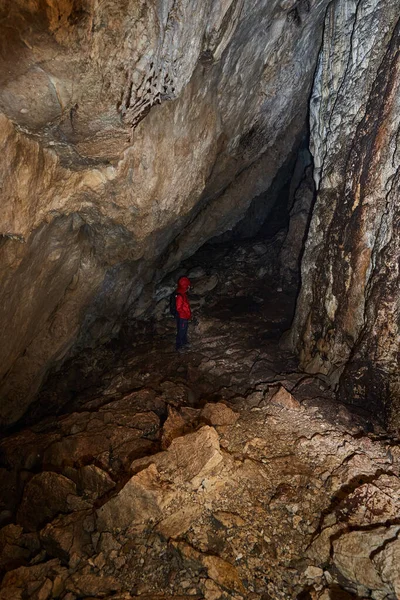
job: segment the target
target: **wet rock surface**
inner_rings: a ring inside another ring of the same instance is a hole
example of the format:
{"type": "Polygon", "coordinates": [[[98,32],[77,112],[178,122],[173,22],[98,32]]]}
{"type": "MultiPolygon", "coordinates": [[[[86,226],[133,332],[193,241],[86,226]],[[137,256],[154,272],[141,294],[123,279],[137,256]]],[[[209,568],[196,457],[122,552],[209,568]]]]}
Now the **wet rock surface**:
{"type": "MultiPolygon", "coordinates": [[[[75,600],[79,598],[218,599],[314,598],[323,600],[352,597],[394,600],[398,592],[398,507],[400,500],[400,446],[369,416],[357,415],[338,402],[323,378],[301,373],[293,356],[279,348],[276,330],[265,336],[273,323],[282,330],[288,326],[293,309],[282,310],[282,296],[271,278],[267,292],[260,280],[241,295],[238,282],[244,283],[240,266],[234,271],[221,259],[211,274],[209,265],[192,265],[194,308],[200,324],[190,326],[191,348],[185,355],[174,352],[175,323],[165,314],[151,325],[131,325],[131,347],[112,356],[112,347],[85,357],[80,373],[86,369],[86,387],[70,396],[58,418],[37,414],[30,424],[0,442],[2,473],[14,484],[1,494],[3,517],[0,561],[4,574],[0,590],[1,600],[25,598],[75,600]],[[205,278],[208,272],[219,280],[214,290],[196,298],[196,282],[205,278]],[[228,304],[227,288],[231,299],[258,298],[256,311],[252,303],[228,304]],[[96,363],[102,367],[102,378],[95,379],[96,363]]],[[[249,278],[267,259],[258,242],[236,248],[239,256],[246,257],[249,278]]],[[[50,380],[43,400],[66,392],[50,380]]],[[[76,375],[77,363],[68,366],[76,375]]]]}

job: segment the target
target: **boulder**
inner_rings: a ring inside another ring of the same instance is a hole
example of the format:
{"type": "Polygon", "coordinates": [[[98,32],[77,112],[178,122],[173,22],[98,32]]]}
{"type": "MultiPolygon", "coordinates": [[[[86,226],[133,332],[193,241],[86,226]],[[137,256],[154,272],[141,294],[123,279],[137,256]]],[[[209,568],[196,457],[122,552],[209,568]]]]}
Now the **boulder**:
{"type": "Polygon", "coordinates": [[[235,424],[239,417],[239,415],[223,403],[220,402],[215,404],[207,403],[202,410],[200,414],[200,418],[205,422],[210,425],[215,426],[219,426],[230,425],[235,424]]]}
{"type": "Polygon", "coordinates": [[[55,559],[36,565],[27,567],[23,566],[16,569],[5,574],[2,584],[1,596],[2,600],[17,600],[20,598],[34,598],[38,600],[47,600],[58,597],[64,588],[68,573],[67,569],[61,566],[60,560],[55,559]]]}
{"type": "Polygon", "coordinates": [[[25,487],[22,501],[17,513],[17,522],[23,526],[27,531],[34,531],[41,528],[45,523],[51,520],[58,514],[71,512],[76,506],[75,499],[79,501],[77,494],[76,485],[71,480],[64,476],[53,472],[42,472],[32,477],[25,487]]]}
{"type": "Polygon", "coordinates": [[[173,440],[167,452],[154,457],[154,461],[161,474],[172,478],[175,482],[180,483],[189,482],[196,489],[205,477],[218,467],[222,460],[222,455],[220,451],[219,440],[218,434],[214,428],[208,426],[204,426],[197,432],[173,440]]]}
{"type": "Polygon", "coordinates": [[[89,496],[95,499],[101,497],[115,487],[115,483],[106,472],[95,465],[87,465],[80,468],[77,472],[75,481],[80,492],[89,496]]]}
{"type": "Polygon", "coordinates": [[[3,527],[0,531],[0,569],[8,570],[29,560],[33,553],[39,549],[39,543],[36,534],[23,534],[23,528],[20,526],[12,524],[3,527]]]}
{"type": "Polygon", "coordinates": [[[112,594],[112,595],[121,590],[121,585],[117,577],[107,576],[100,572],[95,573],[91,567],[88,565],[76,573],[72,574],[66,583],[66,589],[80,597],[94,597],[101,594],[101,598],[112,594]]]}
{"type": "Polygon", "coordinates": [[[40,539],[42,546],[50,556],[54,556],[65,562],[69,562],[73,556],[85,557],[90,556],[93,552],[91,534],[94,530],[94,518],[91,510],[87,511],[79,511],[72,514],[64,515],[55,519],[44,527],[40,533],[40,539]]]}
{"type": "Polygon", "coordinates": [[[203,267],[199,266],[197,266],[190,270],[187,276],[191,280],[196,280],[204,278],[206,275],[206,273],[203,267]]]}
{"type": "Polygon", "coordinates": [[[81,466],[89,461],[96,461],[107,469],[118,471],[122,465],[130,463],[135,457],[148,453],[153,448],[153,441],[158,440],[159,430],[159,418],[153,411],[143,412],[131,411],[135,401],[129,397],[116,402],[111,406],[106,406],[96,413],[83,412],[71,414],[61,422],[62,435],[47,448],[44,454],[45,462],[56,467],[71,465],[81,466]]]}
{"type": "Polygon", "coordinates": [[[273,395],[271,399],[271,403],[278,405],[289,410],[300,410],[301,404],[281,385],[277,392],[273,395]]]}
{"type": "Polygon", "coordinates": [[[344,534],[337,539],[333,541],[333,562],[335,566],[346,580],[353,585],[360,585],[373,594],[380,593],[382,598],[384,593],[390,598],[395,586],[398,590],[400,582],[398,565],[392,560],[399,555],[399,547],[398,543],[390,549],[390,543],[396,541],[400,530],[400,525],[389,527],[379,527],[370,531],[354,531],[344,534]],[[379,555],[385,550],[385,555],[379,555]],[[385,559],[390,559],[387,563],[385,559]]]}
{"type": "Polygon", "coordinates": [[[150,522],[160,518],[162,514],[160,507],[159,500],[162,491],[158,482],[158,473],[155,465],[150,465],[148,468],[143,470],[129,480],[119,493],[100,508],[97,510],[97,528],[101,531],[111,531],[117,529],[125,529],[130,526],[137,525],[145,525],[150,522]]]}

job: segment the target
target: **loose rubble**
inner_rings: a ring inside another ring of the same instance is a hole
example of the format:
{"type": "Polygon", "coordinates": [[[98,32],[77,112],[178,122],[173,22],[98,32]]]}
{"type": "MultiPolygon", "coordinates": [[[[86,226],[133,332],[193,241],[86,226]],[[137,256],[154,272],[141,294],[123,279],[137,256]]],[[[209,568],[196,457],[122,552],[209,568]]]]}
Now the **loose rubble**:
{"type": "MultiPolygon", "coordinates": [[[[182,356],[174,353],[174,322],[165,316],[153,324],[152,337],[140,336],[140,325],[131,347],[93,385],[97,362],[92,359],[91,385],[58,418],[44,415],[0,442],[2,490],[1,494],[3,526],[0,532],[2,580],[0,599],[68,600],[183,599],[231,600],[372,598],[376,600],[396,600],[400,589],[399,555],[400,447],[369,415],[356,414],[335,400],[334,394],[321,377],[311,377],[298,370],[295,358],[280,348],[270,323],[284,329],[291,314],[282,310],[281,293],[274,290],[272,279],[268,290],[248,286],[249,296],[260,298],[259,306],[229,303],[229,294],[243,278],[221,262],[225,277],[216,269],[219,285],[199,298],[196,311],[201,323],[191,330],[192,351],[182,356]]],[[[248,270],[259,268],[260,251],[249,247],[246,251],[248,270]]],[[[48,387],[43,399],[62,393],[55,379],[48,387]]]]}

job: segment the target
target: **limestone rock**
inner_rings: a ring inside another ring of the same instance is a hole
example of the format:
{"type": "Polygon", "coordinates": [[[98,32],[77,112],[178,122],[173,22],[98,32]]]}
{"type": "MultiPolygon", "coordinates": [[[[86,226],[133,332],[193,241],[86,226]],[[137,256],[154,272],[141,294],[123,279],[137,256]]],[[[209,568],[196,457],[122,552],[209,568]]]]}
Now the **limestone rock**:
{"type": "Polygon", "coordinates": [[[186,506],[174,513],[159,523],[156,530],[168,539],[176,538],[182,536],[192,525],[195,520],[201,515],[202,511],[201,506],[186,506]]]}
{"type": "Polygon", "coordinates": [[[51,596],[53,588],[52,582],[58,580],[58,588],[63,590],[68,574],[68,570],[61,566],[57,558],[41,564],[27,567],[21,567],[5,574],[2,585],[2,599],[7,600],[28,597],[37,598],[41,600],[48,600],[51,596]]]}
{"type": "Polygon", "coordinates": [[[95,498],[101,497],[115,486],[115,483],[106,472],[94,465],[87,465],[79,469],[77,474],[76,483],[79,489],[85,494],[89,494],[95,498]]]}
{"type": "Polygon", "coordinates": [[[193,286],[193,292],[198,295],[204,295],[211,291],[215,289],[218,284],[219,280],[217,275],[213,274],[214,275],[204,277],[196,280],[193,286]]]}
{"type": "Polygon", "coordinates": [[[393,401],[394,426],[396,421],[398,391],[399,303],[399,256],[398,147],[393,143],[399,128],[400,112],[397,100],[400,87],[398,46],[399,42],[398,7],[395,2],[367,4],[359,11],[359,2],[353,0],[333,3],[328,8],[324,40],[311,99],[311,149],[314,159],[317,196],[302,262],[302,286],[292,333],[293,344],[300,352],[302,366],[310,372],[327,374],[334,385],[340,380],[341,400],[367,406],[383,417],[393,401]]]}
{"type": "Polygon", "coordinates": [[[32,534],[24,534],[21,526],[11,524],[0,529],[0,567],[5,570],[8,570],[19,564],[23,564],[31,557],[33,553],[40,548],[36,535],[32,534]]]}
{"type": "Polygon", "coordinates": [[[91,534],[94,529],[94,520],[91,511],[78,511],[71,515],[62,516],[55,519],[41,530],[40,535],[40,539],[43,546],[49,555],[56,557],[65,562],[69,562],[73,556],[87,557],[93,553],[91,538],[91,534]]]}
{"type": "Polygon", "coordinates": [[[321,568],[313,566],[308,566],[304,574],[307,579],[311,579],[311,580],[320,578],[322,577],[324,572],[321,568]]]}
{"type": "Polygon", "coordinates": [[[198,431],[173,440],[166,453],[159,455],[156,461],[157,467],[161,473],[171,475],[176,482],[190,482],[193,488],[197,488],[205,477],[215,469],[222,461],[222,456],[220,450],[218,434],[212,427],[204,426],[198,431]]]}
{"type": "Polygon", "coordinates": [[[160,518],[162,513],[159,504],[159,496],[161,491],[157,481],[157,470],[153,465],[131,478],[118,494],[101,507],[97,512],[97,524],[100,531],[109,531],[117,528],[124,529],[135,524],[145,524],[149,521],[153,521],[160,518]]]}
{"type": "Polygon", "coordinates": [[[109,576],[105,576],[102,574],[93,573],[89,565],[75,574],[71,575],[66,584],[66,589],[80,596],[86,597],[91,596],[95,596],[100,593],[103,595],[113,593],[120,591],[121,586],[116,577],[109,576]]]}
{"type": "Polygon", "coordinates": [[[235,567],[229,563],[216,556],[204,556],[186,544],[182,543],[176,545],[182,554],[182,555],[190,560],[195,560],[202,564],[207,570],[209,577],[219,585],[231,591],[244,592],[244,588],[237,571],[235,567]]]}
{"type": "Polygon", "coordinates": [[[59,513],[67,513],[72,511],[74,506],[73,501],[77,495],[76,486],[70,479],[56,473],[50,472],[42,472],[34,476],[26,485],[22,502],[17,515],[18,521],[23,527],[29,531],[33,531],[41,527],[59,513]]]}
{"type": "Polygon", "coordinates": [[[87,462],[89,458],[93,461],[100,461],[104,467],[118,470],[122,464],[129,464],[132,459],[150,450],[153,446],[152,440],[157,440],[159,432],[159,417],[152,412],[130,414],[130,402],[125,401],[110,408],[106,406],[102,410],[95,414],[88,412],[74,413],[65,418],[61,424],[63,436],[59,436],[49,445],[44,454],[45,463],[59,467],[76,465],[81,466],[83,461],[87,462]],[[110,447],[114,448],[112,459],[108,454],[110,447]]]}
{"type": "Polygon", "coordinates": [[[180,413],[176,410],[169,406],[168,409],[168,417],[163,427],[162,434],[161,445],[162,449],[167,449],[175,438],[181,436],[184,432],[187,425],[186,421],[180,413]]]}
{"type": "Polygon", "coordinates": [[[246,523],[240,515],[235,514],[223,511],[217,511],[214,515],[215,518],[227,528],[244,527],[246,523]]]}
{"type": "Polygon", "coordinates": [[[187,276],[191,280],[195,280],[204,278],[206,275],[206,273],[203,267],[199,266],[197,266],[190,270],[187,276]]]}
{"type": "Polygon", "coordinates": [[[280,275],[283,285],[288,286],[294,285],[296,288],[299,283],[300,271],[300,257],[304,247],[304,243],[311,214],[311,210],[315,193],[315,187],[312,169],[310,166],[304,171],[304,176],[296,192],[293,206],[290,212],[290,219],[288,232],[281,250],[280,259],[281,266],[280,275]]]}
{"type": "Polygon", "coordinates": [[[245,591],[236,569],[232,565],[217,557],[207,556],[202,561],[208,572],[210,578],[223,587],[229,590],[236,591],[240,593],[245,591]]]}
{"type": "MultiPolygon", "coordinates": [[[[398,444],[392,439],[351,432],[346,422],[337,418],[337,408],[330,410],[330,399],[318,396],[318,385],[312,403],[309,398],[307,410],[285,410],[271,402],[262,402],[260,406],[246,407],[245,397],[233,426],[223,426],[220,439],[215,429],[207,425],[174,439],[167,450],[135,459],[132,465],[133,477],[123,471],[113,475],[119,482],[114,497],[102,496],[99,504],[52,517],[37,535],[21,533],[21,527],[10,525],[0,531],[0,538],[13,555],[15,545],[30,549],[30,566],[15,569],[16,564],[6,563],[8,572],[0,587],[1,593],[12,598],[36,597],[39,593],[48,600],[52,597],[107,596],[130,600],[128,596],[150,598],[176,597],[221,598],[235,596],[261,600],[267,591],[273,597],[297,598],[304,592],[323,598],[335,597],[345,588],[365,597],[395,597],[398,587],[398,510],[400,489],[398,444]],[[48,556],[63,560],[64,567],[59,566],[48,568],[48,556]]],[[[196,421],[200,412],[188,407],[182,414],[196,421]]],[[[46,422],[37,427],[52,440],[53,432],[46,422]]],[[[68,467],[67,472],[76,478],[79,468],[68,467]]],[[[120,428],[110,415],[110,428],[120,428]]],[[[18,437],[10,436],[12,446],[18,437]]]]}
{"type": "Polygon", "coordinates": [[[387,546],[387,542],[396,538],[400,530],[399,526],[393,526],[388,528],[381,527],[371,531],[356,531],[345,534],[336,541],[333,542],[333,560],[335,565],[346,579],[354,584],[359,584],[374,593],[378,591],[390,595],[393,589],[399,585],[398,570],[391,571],[389,564],[386,573],[386,578],[389,574],[389,578],[383,580],[379,571],[376,565],[384,566],[383,561],[378,558],[381,550],[387,546]]]}
{"type": "Polygon", "coordinates": [[[200,414],[200,418],[207,423],[214,426],[234,425],[240,416],[227,406],[220,402],[215,404],[207,403],[202,410],[200,414]]]}
{"type": "Polygon", "coordinates": [[[395,596],[399,596],[400,590],[400,543],[397,535],[396,539],[390,541],[382,548],[381,552],[377,553],[374,557],[373,561],[380,575],[382,580],[388,587],[393,589],[395,596]]]}
{"type": "Polygon", "coordinates": [[[251,7],[242,1],[178,0],[173,7],[165,0],[94,3],[65,0],[34,2],[0,0],[0,34],[5,44],[0,56],[0,146],[2,150],[1,282],[0,405],[1,426],[7,427],[19,420],[29,409],[51,364],[62,362],[80,349],[110,340],[121,328],[121,316],[132,310],[144,311],[151,303],[152,286],[160,271],[169,272],[210,238],[229,229],[242,218],[253,198],[267,191],[280,167],[298,146],[308,112],[308,100],[322,33],[323,19],[328,0],[299,3],[293,20],[284,4],[259,0],[251,7]]]}
{"type": "Polygon", "coordinates": [[[276,404],[290,410],[298,410],[301,408],[300,404],[282,385],[278,390],[272,397],[270,401],[274,404],[276,404]]]}

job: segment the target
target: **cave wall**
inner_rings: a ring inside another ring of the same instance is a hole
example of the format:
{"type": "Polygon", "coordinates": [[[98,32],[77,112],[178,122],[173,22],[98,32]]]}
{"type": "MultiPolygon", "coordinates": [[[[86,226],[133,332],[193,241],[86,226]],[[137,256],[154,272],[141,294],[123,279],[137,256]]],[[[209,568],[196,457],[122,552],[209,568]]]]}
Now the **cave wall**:
{"type": "Polygon", "coordinates": [[[398,368],[399,362],[400,330],[399,262],[400,252],[399,190],[400,60],[400,27],[398,2],[359,0],[333,2],[328,9],[324,39],[310,104],[311,117],[311,149],[315,161],[314,177],[318,193],[302,263],[302,287],[292,334],[293,345],[300,351],[302,365],[307,371],[325,373],[339,388],[340,397],[346,402],[361,405],[384,417],[386,412],[394,424],[400,396],[398,368]]]}
{"type": "Polygon", "coordinates": [[[0,263],[1,314],[0,419],[3,425],[12,424],[24,413],[50,367],[78,349],[106,339],[118,329],[122,316],[133,310],[140,295],[144,309],[151,300],[152,283],[211,238],[231,227],[242,217],[254,197],[264,192],[297,143],[307,117],[307,103],[322,35],[322,24],[328,0],[158,0],[91,3],[87,0],[0,0],[0,142],[3,158],[0,168],[2,195],[0,263]]]}

